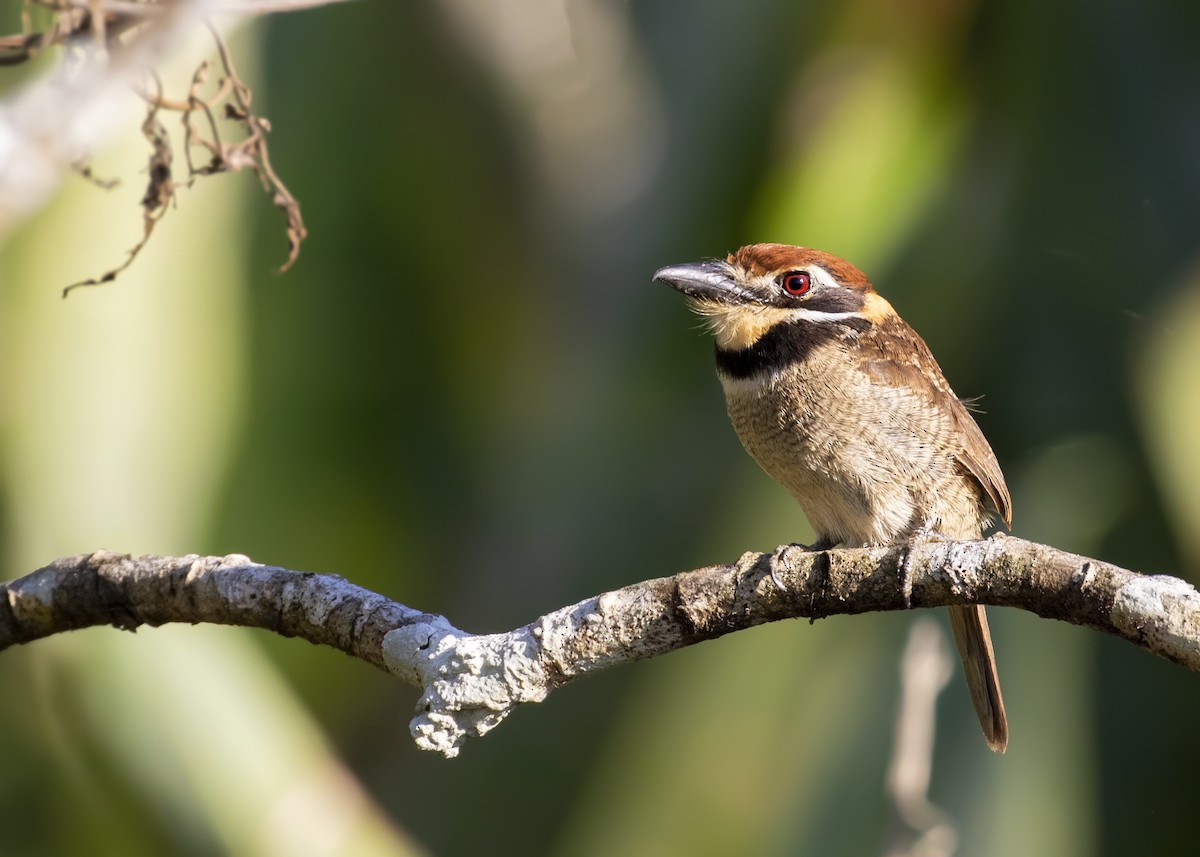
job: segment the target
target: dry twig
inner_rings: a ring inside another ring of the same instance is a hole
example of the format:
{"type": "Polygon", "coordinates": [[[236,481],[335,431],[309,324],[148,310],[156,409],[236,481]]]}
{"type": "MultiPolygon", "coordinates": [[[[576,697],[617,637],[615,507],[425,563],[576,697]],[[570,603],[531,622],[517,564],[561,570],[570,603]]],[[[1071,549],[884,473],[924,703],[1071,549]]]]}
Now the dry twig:
{"type": "Polygon", "coordinates": [[[72,284],[63,289],[64,298],[75,288],[96,285],[110,282],[131,265],[148,242],[157,223],[165,216],[169,206],[175,199],[176,186],[172,176],[173,153],[166,129],[157,118],[157,108],[153,103],[141,127],[142,134],[150,144],[151,152],[147,168],[148,184],[141,201],[143,212],[143,236],[134,247],[129,250],[125,262],[99,277],[72,284]]]}
{"type": "MultiPolygon", "coordinates": [[[[99,276],[70,285],[63,290],[64,297],[77,287],[110,283],[133,263],[181,188],[190,186],[199,178],[246,169],[253,171],[285,218],[288,253],[278,272],[285,272],[295,261],[307,233],[298,203],[272,167],[268,147],[269,122],[252,110],[252,91],[238,75],[226,43],[212,25],[207,23],[220,63],[221,75],[212,94],[202,93],[209,77],[209,62],[202,62],[194,72],[186,99],[166,98],[156,76],[157,90],[154,94],[135,86],[148,105],[142,129],[151,149],[147,188],[142,198],[144,234],[121,264],[99,276]],[[181,182],[171,176],[171,139],[159,116],[159,111],[179,112],[184,130],[183,147],[189,175],[181,182]],[[194,150],[206,151],[208,158],[199,165],[192,159],[194,150]]],[[[127,54],[151,35],[173,5],[166,2],[122,0],[25,0],[21,34],[0,37],[0,65],[13,65],[30,60],[49,47],[60,47],[64,53],[64,73],[76,75],[102,75],[112,60],[127,54]],[[49,9],[50,21],[42,31],[34,32],[30,6],[49,9]]],[[[257,3],[207,4],[217,11],[236,6],[239,11],[274,12],[321,5],[317,0],[261,0],[257,3]]],[[[77,171],[91,180],[90,166],[77,171]]],[[[86,163],[86,157],[74,157],[76,163],[86,163]]]]}

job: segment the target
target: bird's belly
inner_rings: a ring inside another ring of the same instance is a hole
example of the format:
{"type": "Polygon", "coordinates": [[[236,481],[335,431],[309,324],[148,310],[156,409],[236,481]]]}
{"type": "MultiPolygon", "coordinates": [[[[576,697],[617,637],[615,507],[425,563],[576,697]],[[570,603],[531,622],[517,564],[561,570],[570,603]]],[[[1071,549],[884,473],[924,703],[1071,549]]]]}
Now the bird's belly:
{"type": "MultiPolygon", "coordinates": [[[[874,397],[848,398],[845,385],[760,384],[726,383],[727,410],[740,441],[762,469],[784,486],[801,505],[819,537],[849,545],[887,544],[925,529],[938,528],[947,514],[942,503],[955,477],[950,457],[939,453],[915,415],[904,412],[903,401],[888,401],[887,390],[874,397]]],[[[975,508],[979,501],[965,498],[975,508]]]]}

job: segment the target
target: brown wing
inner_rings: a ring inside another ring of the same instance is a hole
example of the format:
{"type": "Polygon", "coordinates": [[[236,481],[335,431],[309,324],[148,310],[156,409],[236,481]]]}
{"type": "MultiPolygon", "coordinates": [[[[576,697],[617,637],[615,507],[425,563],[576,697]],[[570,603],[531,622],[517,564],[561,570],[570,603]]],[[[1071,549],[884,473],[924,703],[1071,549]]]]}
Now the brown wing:
{"type": "Polygon", "coordinates": [[[963,442],[963,447],[956,458],[973,475],[987,495],[996,511],[1006,526],[1011,527],[1012,515],[1011,498],[995,455],[978,426],[964,405],[954,397],[951,409],[954,414],[963,442]]]}
{"type": "Polygon", "coordinates": [[[965,406],[954,393],[924,340],[897,315],[889,314],[863,333],[860,339],[861,369],[878,382],[903,389],[910,389],[949,416],[961,446],[954,457],[973,476],[1006,526],[1011,526],[1011,498],[995,455],[983,434],[965,406]]]}

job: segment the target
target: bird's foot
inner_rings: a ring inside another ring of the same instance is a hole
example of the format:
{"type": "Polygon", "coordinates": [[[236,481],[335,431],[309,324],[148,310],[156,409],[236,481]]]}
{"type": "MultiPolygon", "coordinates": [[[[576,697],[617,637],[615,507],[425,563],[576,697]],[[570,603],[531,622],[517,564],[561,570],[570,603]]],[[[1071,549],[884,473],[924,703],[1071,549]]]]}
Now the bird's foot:
{"type": "Polygon", "coordinates": [[[787,591],[778,574],[779,563],[787,561],[787,556],[794,550],[809,552],[823,551],[831,548],[837,543],[829,539],[821,538],[810,545],[795,543],[781,546],[774,551],[770,565],[770,576],[773,582],[780,591],[787,591]]]}
{"type": "Polygon", "coordinates": [[[898,566],[901,578],[902,591],[905,609],[912,609],[912,558],[916,546],[922,543],[932,541],[945,541],[946,537],[936,530],[931,525],[927,524],[921,527],[905,540],[901,549],[901,556],[898,566]]]}

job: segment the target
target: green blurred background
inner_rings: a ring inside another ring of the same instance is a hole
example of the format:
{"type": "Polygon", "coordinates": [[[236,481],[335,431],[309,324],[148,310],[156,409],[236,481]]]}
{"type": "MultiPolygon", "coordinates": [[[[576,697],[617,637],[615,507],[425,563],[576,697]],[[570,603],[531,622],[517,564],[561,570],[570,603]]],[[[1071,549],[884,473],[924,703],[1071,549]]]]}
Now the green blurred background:
{"type": "MultiPolygon", "coordinates": [[[[261,562],[340,575],[475,631],[503,630],[603,590],[811,537],[796,506],[743,453],[726,422],[707,340],[674,293],[649,281],[656,266],[719,255],[753,240],[811,244],[852,259],[925,337],[960,395],[985,395],[981,420],[1013,489],[1016,534],[1146,571],[1197,578],[1200,536],[1200,3],[1174,2],[614,2],[381,2],[373,0],[263,20],[234,34],[235,55],[273,129],[273,164],[303,205],[311,236],[290,274],[271,276],[285,254],[281,220],[248,175],[204,180],[182,195],[139,262],[114,285],[59,298],[61,286],[106,271],[140,235],[138,109],[131,98],[127,137],[96,156],[96,171],[127,179],[110,194],[68,178],[54,201],[7,238],[0,265],[0,577],[17,577],[60,555],[88,551],[244,553],[261,562]]],[[[765,627],[583,680],[520,712],[453,762],[416,752],[406,730],[416,692],[337,653],[251,631],[200,627],[80,632],[0,654],[0,855],[617,854],[876,854],[888,817],[883,791],[907,615],[870,615],[765,627]]],[[[956,818],[963,855],[1183,853],[1194,843],[1200,744],[1200,678],[1123,643],[1016,611],[994,611],[992,619],[1013,733],[1006,757],[986,751],[958,675],[941,700],[931,798],[956,818]]]]}

